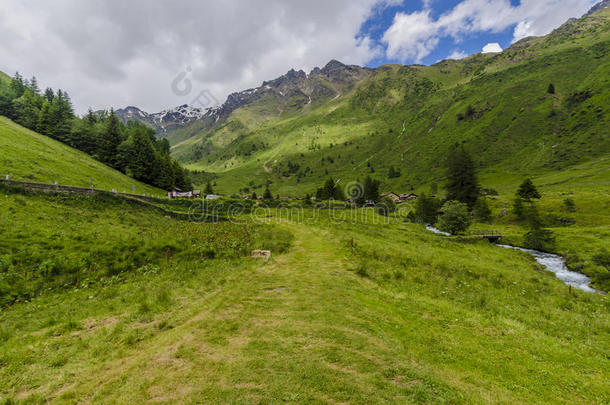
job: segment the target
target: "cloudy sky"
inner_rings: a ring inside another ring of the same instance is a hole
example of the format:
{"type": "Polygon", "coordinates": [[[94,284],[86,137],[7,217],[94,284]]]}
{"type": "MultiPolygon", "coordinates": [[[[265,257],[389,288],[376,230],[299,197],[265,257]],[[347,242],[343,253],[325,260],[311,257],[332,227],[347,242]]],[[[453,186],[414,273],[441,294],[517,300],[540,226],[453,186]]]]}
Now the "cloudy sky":
{"type": "Polygon", "coordinates": [[[96,109],[134,105],[151,112],[182,104],[202,105],[224,100],[229,93],[257,86],[263,81],[277,77],[291,68],[310,70],[316,66],[322,66],[332,59],[374,67],[384,63],[431,64],[446,58],[459,58],[482,51],[497,52],[525,36],[546,34],[571,17],[579,17],[595,4],[596,0],[246,0],[104,0],[1,0],[0,6],[0,70],[12,75],[16,70],[28,77],[36,75],[41,85],[68,90],[78,113],[83,113],[89,107],[96,109]]]}

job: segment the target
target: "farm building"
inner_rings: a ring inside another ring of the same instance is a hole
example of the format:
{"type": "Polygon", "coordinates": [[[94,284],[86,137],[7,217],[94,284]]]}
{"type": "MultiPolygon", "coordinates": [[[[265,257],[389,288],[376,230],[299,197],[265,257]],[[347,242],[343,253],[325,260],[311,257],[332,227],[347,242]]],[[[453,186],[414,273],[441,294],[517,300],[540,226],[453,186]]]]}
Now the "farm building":
{"type": "Polygon", "coordinates": [[[174,188],[166,194],[169,199],[180,198],[188,198],[193,199],[200,198],[201,196],[201,191],[197,190],[193,191],[183,191],[178,188],[174,188]]]}
{"type": "Polygon", "coordinates": [[[391,199],[396,203],[400,202],[401,200],[400,196],[397,194],[393,192],[388,192],[381,194],[382,199],[383,198],[387,198],[386,197],[391,199]]]}
{"type": "Polygon", "coordinates": [[[404,201],[417,199],[418,197],[418,195],[414,193],[409,193],[405,194],[400,194],[399,199],[400,197],[400,201],[404,201]]]}

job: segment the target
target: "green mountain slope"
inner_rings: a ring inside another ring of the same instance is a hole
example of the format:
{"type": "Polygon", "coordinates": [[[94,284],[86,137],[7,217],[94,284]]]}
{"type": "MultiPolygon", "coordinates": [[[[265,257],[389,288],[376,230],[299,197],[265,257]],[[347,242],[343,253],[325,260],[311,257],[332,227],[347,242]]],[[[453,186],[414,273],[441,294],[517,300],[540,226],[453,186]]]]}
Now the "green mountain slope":
{"type": "Polygon", "coordinates": [[[97,189],[123,191],[132,192],[132,185],[136,186],[136,193],[163,196],[163,191],[136,181],[92,158],[86,154],[47,137],[26,129],[4,117],[0,117],[0,175],[4,178],[8,173],[11,179],[16,180],[49,183],[56,181],[60,184],[83,187],[90,187],[92,181],[97,189]]]}
{"type": "Polygon", "coordinates": [[[542,173],[549,170],[563,170],[610,153],[610,141],[608,108],[610,101],[610,11],[606,9],[593,15],[566,24],[548,36],[520,41],[501,54],[475,55],[460,61],[444,61],[432,66],[382,66],[331,98],[308,104],[295,100],[293,109],[277,111],[277,99],[260,98],[233,111],[229,117],[211,129],[196,131],[182,130],[172,149],[173,154],[190,168],[212,173],[221,191],[233,193],[259,187],[267,181],[273,182],[275,190],[283,194],[303,195],[319,186],[323,178],[332,176],[346,182],[371,174],[384,182],[383,188],[406,191],[442,180],[444,159],[450,146],[463,142],[476,157],[484,174],[509,173],[516,175],[542,173]],[[402,174],[399,178],[387,179],[390,166],[399,168],[402,174]],[[554,93],[548,91],[551,83],[555,89],[554,93]]]}

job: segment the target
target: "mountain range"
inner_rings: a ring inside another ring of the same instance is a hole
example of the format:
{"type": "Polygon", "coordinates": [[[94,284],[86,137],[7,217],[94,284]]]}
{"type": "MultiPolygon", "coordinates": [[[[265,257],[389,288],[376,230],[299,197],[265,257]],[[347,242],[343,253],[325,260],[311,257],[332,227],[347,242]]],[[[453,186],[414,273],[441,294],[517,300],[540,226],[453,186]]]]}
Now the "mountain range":
{"type": "Polygon", "coordinates": [[[508,172],[516,175],[562,169],[607,155],[610,150],[607,107],[610,96],[610,14],[607,0],[597,5],[581,19],[572,19],[545,37],[525,38],[501,53],[473,55],[461,60],[446,60],[431,66],[386,65],[374,69],[344,64],[335,60],[310,72],[291,70],[279,78],[264,82],[258,87],[231,94],[221,106],[203,109],[184,106],[151,115],[132,106],[116,112],[124,120],[135,119],[145,122],[170,141],[173,155],[191,169],[203,171],[216,180],[222,191],[235,193],[270,183],[283,192],[296,194],[314,190],[323,178],[332,176],[346,182],[370,175],[379,178],[387,189],[405,190],[431,184],[442,178],[443,162],[450,147],[461,142],[475,155],[485,177],[508,172]],[[400,176],[387,177],[389,168],[402,168],[400,176]]]}
{"type": "Polygon", "coordinates": [[[284,75],[273,80],[263,82],[261,86],[230,94],[223,105],[207,108],[199,108],[185,105],[155,113],[148,113],[134,106],[130,106],[115,111],[118,117],[124,122],[134,120],[142,122],[156,129],[161,137],[165,136],[173,130],[183,128],[196,121],[206,121],[210,126],[222,120],[224,122],[236,109],[270,99],[275,99],[278,116],[285,112],[298,110],[308,105],[336,97],[359,81],[371,74],[375,70],[352,65],[345,65],[338,61],[333,60],[322,68],[315,68],[308,75],[302,70],[297,71],[291,70],[284,75]]]}

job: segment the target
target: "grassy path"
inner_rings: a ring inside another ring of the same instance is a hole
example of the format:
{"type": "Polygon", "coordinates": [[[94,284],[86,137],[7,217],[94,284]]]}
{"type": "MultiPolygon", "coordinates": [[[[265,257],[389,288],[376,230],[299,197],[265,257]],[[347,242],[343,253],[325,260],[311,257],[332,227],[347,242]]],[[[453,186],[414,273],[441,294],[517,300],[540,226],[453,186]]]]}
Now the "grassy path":
{"type": "MultiPolygon", "coordinates": [[[[532,329],[515,318],[487,318],[489,313],[422,293],[393,289],[355,273],[352,255],[334,233],[318,227],[283,223],[296,237],[293,248],[287,254],[276,256],[267,262],[239,261],[220,275],[211,275],[212,282],[192,280],[185,288],[177,289],[167,309],[142,317],[126,314],[126,309],[111,310],[121,319],[109,316],[88,320],[90,325],[61,338],[61,344],[75,348],[75,356],[30,390],[20,390],[15,397],[49,399],[59,403],[287,403],[535,403],[544,400],[559,403],[604,403],[609,392],[603,390],[604,371],[599,368],[600,350],[532,329]]],[[[46,347],[60,344],[50,339],[38,344],[46,347]]]]}
{"type": "Polygon", "coordinates": [[[400,357],[402,349],[399,341],[393,341],[393,315],[380,319],[379,306],[385,306],[375,284],[348,271],[349,262],[330,234],[311,228],[299,227],[295,245],[290,253],[276,257],[266,263],[230,276],[221,287],[208,292],[198,299],[189,298],[187,303],[171,316],[174,327],[129,350],[119,350],[113,359],[78,372],[78,378],[71,378],[48,393],[57,398],[87,399],[89,403],[159,401],[163,402],[204,400],[209,403],[370,403],[373,397],[378,402],[427,402],[452,398],[455,403],[461,395],[438,380],[414,371],[414,363],[405,368],[401,364],[416,361],[400,357]]]}

